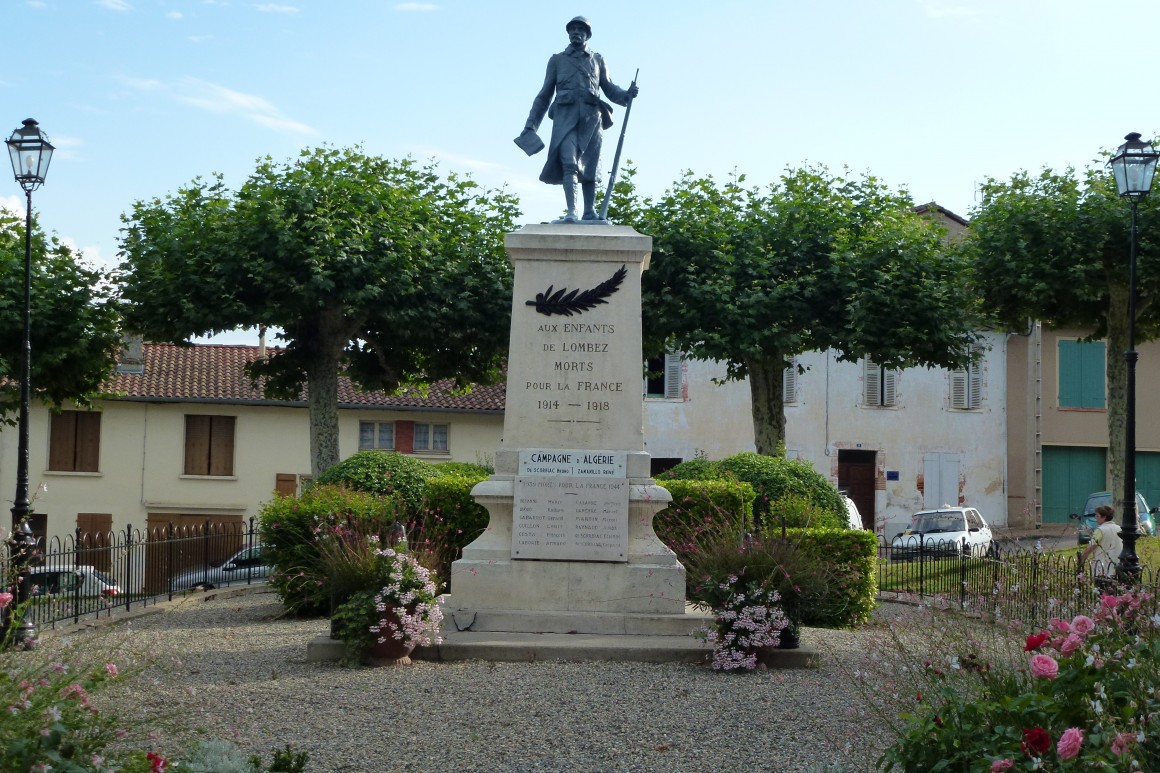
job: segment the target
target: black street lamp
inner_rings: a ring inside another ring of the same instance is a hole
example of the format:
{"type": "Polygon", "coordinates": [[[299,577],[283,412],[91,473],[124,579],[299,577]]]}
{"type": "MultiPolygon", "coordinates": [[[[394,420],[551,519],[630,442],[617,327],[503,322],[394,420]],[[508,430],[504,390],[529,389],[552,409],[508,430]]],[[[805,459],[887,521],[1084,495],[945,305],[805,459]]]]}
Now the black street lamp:
{"type": "Polygon", "coordinates": [[[7,141],[15,178],[26,193],[26,223],[23,312],[23,340],[17,474],[16,491],[12,512],[13,534],[25,522],[30,509],[29,494],[29,419],[31,355],[30,337],[31,325],[31,297],[32,191],[43,184],[54,149],[33,119],[26,119],[7,141]]]}
{"type": "MultiPolygon", "coordinates": [[[[20,573],[24,571],[36,545],[27,521],[30,510],[29,491],[29,414],[31,370],[31,297],[32,191],[43,184],[54,148],[33,119],[26,119],[21,127],[6,140],[15,177],[26,193],[26,221],[24,274],[22,367],[20,379],[21,393],[19,413],[16,489],[12,510],[12,528],[13,568],[20,573]]],[[[26,641],[36,638],[35,627],[26,621],[17,632],[16,639],[26,641]]],[[[20,582],[17,588],[18,598],[22,601],[26,599],[28,591],[27,582],[20,582]]]]}
{"type": "Polygon", "coordinates": [[[1138,355],[1135,349],[1136,305],[1136,271],[1138,242],[1137,203],[1149,193],[1160,156],[1149,143],[1140,140],[1140,134],[1134,132],[1126,135],[1125,140],[1108,164],[1114,175],[1119,195],[1129,199],[1131,207],[1130,255],[1128,310],[1128,348],[1124,355],[1127,365],[1123,524],[1121,531],[1123,547],[1119,560],[1120,572],[1132,582],[1140,576],[1140,568],[1136,550],[1138,531],[1135,464],[1136,443],[1135,432],[1136,385],[1136,366],[1138,355]]]}

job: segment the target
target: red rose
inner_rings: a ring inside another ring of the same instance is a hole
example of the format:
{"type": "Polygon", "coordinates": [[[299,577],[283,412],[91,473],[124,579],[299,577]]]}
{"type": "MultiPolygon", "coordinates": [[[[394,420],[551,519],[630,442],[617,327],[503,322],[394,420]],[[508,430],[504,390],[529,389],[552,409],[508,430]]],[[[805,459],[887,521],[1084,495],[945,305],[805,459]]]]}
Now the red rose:
{"type": "Polygon", "coordinates": [[[1024,649],[1025,652],[1034,651],[1043,645],[1050,637],[1047,632],[1036,634],[1034,634],[1027,637],[1024,649]]]}
{"type": "Polygon", "coordinates": [[[1041,756],[1051,747],[1051,739],[1047,732],[1041,727],[1034,727],[1022,729],[1023,740],[1021,747],[1022,751],[1026,754],[1034,756],[1041,756]]]}

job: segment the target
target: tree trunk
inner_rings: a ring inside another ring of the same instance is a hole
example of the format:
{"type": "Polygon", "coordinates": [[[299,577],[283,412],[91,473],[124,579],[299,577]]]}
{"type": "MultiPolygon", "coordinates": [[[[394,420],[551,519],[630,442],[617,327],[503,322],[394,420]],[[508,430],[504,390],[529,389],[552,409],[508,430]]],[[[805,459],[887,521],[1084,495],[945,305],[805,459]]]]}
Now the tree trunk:
{"type": "Polygon", "coordinates": [[[314,338],[310,343],[311,357],[307,372],[308,403],[310,426],[311,470],[315,479],[340,461],[338,438],[338,373],[341,356],[349,337],[348,324],[340,310],[328,309],[319,314],[314,338]]]}
{"type": "Polygon", "coordinates": [[[1125,463],[1126,400],[1127,372],[1125,353],[1128,348],[1127,316],[1128,298],[1128,287],[1114,285],[1109,287],[1109,306],[1107,316],[1106,362],[1108,439],[1107,464],[1109,483],[1113,504],[1119,514],[1123,513],[1123,503],[1125,463]]]}
{"type": "Polygon", "coordinates": [[[746,363],[751,391],[752,414],[756,449],[759,454],[772,456],[778,454],[778,447],[785,439],[784,390],[784,358],[775,356],[768,359],[759,361],[750,361],[746,363]]]}

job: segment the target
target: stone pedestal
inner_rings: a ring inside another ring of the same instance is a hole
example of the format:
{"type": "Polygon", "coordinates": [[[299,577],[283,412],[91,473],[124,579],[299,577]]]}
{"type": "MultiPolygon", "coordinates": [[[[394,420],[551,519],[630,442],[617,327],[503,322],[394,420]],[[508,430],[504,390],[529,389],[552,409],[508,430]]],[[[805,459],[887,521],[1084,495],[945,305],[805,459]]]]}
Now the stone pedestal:
{"type": "Polygon", "coordinates": [[[503,444],[496,454],[496,473],[471,493],[491,514],[488,528],[453,565],[448,621],[494,619],[524,629],[548,613],[582,613],[569,617],[576,633],[587,633],[583,613],[590,613],[593,628],[607,626],[606,614],[684,616],[685,571],[674,555],[654,534],[652,518],[672,500],[669,493],[651,480],[649,455],[644,451],[640,277],[651,255],[651,239],[623,226],[534,225],[506,236],[506,248],[515,270],[503,444]],[[569,486],[602,488],[621,493],[627,488],[627,503],[571,497],[569,486]],[[540,486],[552,496],[533,496],[540,486]],[[500,610],[506,615],[475,615],[500,610]],[[551,558],[564,552],[569,560],[551,558]]]}

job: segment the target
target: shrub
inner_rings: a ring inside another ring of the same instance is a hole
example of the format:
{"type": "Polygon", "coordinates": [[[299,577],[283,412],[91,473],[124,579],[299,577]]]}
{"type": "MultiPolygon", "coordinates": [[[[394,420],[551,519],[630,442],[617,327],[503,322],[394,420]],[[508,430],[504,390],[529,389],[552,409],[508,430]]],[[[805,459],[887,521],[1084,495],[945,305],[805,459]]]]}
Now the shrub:
{"type": "Polygon", "coordinates": [[[762,532],[766,534],[781,533],[781,529],[800,528],[841,529],[848,528],[848,518],[842,517],[845,513],[844,507],[841,515],[828,508],[814,505],[805,497],[795,494],[791,494],[768,503],[769,511],[761,526],[762,532]]]}
{"type": "Polygon", "coordinates": [[[787,536],[801,554],[825,567],[829,586],[826,595],[803,609],[801,622],[806,625],[821,627],[847,627],[867,622],[875,606],[877,538],[872,532],[845,528],[835,529],[809,529],[788,529],[787,536]]]}
{"type": "Polygon", "coordinates": [[[425,564],[434,569],[441,581],[447,581],[451,576],[451,564],[461,556],[463,548],[478,537],[487,528],[490,517],[486,508],[478,504],[471,495],[472,488],[478,483],[488,478],[489,474],[477,469],[471,474],[447,474],[427,480],[423,505],[411,529],[410,542],[413,551],[431,557],[425,564]]]}
{"type": "Polygon", "coordinates": [[[679,560],[686,565],[691,555],[716,537],[723,529],[735,533],[743,533],[752,529],[752,511],[755,495],[752,486],[734,481],[701,479],[703,480],[658,480],[658,484],[670,492],[674,502],[657,514],[653,523],[658,538],[677,554],[679,560]]]}
{"type": "Polygon", "coordinates": [[[761,523],[770,511],[770,504],[791,496],[801,497],[818,511],[830,511],[839,519],[838,523],[846,523],[845,503],[837,489],[807,461],[787,459],[783,456],[767,456],[749,452],[734,455],[713,463],[720,473],[730,475],[753,486],[757,495],[754,510],[756,520],[761,523]]]}
{"type": "Polygon", "coordinates": [[[405,517],[396,500],[320,483],[299,497],[277,497],[264,505],[259,514],[259,529],[263,546],[263,556],[272,568],[269,581],[288,610],[301,614],[318,614],[328,612],[330,604],[329,580],[323,567],[317,544],[318,535],[324,526],[350,522],[371,533],[389,529],[396,519],[405,517]]]}
{"type": "Polygon", "coordinates": [[[416,458],[392,451],[362,451],[351,456],[327,470],[317,479],[319,485],[334,485],[365,493],[399,498],[407,513],[417,513],[422,502],[425,481],[436,475],[435,466],[416,458]]]}
{"type": "Polygon", "coordinates": [[[658,482],[674,480],[713,480],[721,478],[722,474],[715,463],[703,457],[698,457],[680,463],[655,477],[658,482]]]}
{"type": "Polygon", "coordinates": [[[461,475],[470,478],[481,476],[480,479],[485,479],[494,474],[494,468],[490,466],[481,464],[465,462],[441,462],[432,465],[434,473],[438,475],[461,475]]]}

